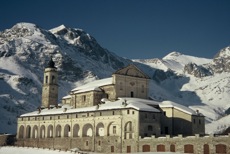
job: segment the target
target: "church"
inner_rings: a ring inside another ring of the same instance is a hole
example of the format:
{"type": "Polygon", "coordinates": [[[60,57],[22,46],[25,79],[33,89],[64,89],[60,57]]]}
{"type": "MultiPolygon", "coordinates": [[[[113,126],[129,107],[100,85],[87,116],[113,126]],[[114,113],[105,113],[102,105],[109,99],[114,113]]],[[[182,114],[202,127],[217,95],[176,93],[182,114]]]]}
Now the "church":
{"type": "Polygon", "coordinates": [[[48,148],[57,149],[72,149],[77,148],[84,151],[90,151],[102,153],[125,153],[142,151],[146,151],[143,144],[143,149],[140,148],[140,140],[147,138],[182,135],[186,136],[198,134],[205,135],[205,123],[204,116],[200,113],[182,105],[169,101],[160,102],[149,99],[149,83],[151,79],[135,65],[131,64],[113,73],[111,77],[91,82],[71,90],[68,95],[62,98],[61,103],[58,104],[58,72],[52,57],[45,69],[42,91],[42,100],[41,105],[37,111],[21,115],[18,119],[17,138],[17,144],[21,146],[27,146],[48,148]]]}

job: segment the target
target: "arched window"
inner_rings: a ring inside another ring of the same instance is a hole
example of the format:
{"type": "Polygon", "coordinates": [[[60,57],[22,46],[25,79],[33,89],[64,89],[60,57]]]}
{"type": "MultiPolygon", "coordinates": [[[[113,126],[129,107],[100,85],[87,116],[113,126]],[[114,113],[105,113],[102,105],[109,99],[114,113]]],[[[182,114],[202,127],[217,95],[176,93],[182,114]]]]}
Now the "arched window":
{"type": "Polygon", "coordinates": [[[78,124],[75,124],[73,128],[73,137],[78,137],[79,135],[79,130],[80,128],[78,124]]]}
{"type": "Polygon", "coordinates": [[[31,138],[31,126],[28,125],[26,128],[26,138],[31,138]]]}
{"type": "Polygon", "coordinates": [[[133,135],[132,122],[130,121],[126,123],[125,126],[125,137],[124,135],[125,139],[132,139],[133,137],[133,135]]]}
{"type": "Polygon", "coordinates": [[[99,123],[98,125],[97,123],[96,130],[96,135],[99,136],[104,136],[104,127],[103,123],[99,123]]]}
{"type": "Polygon", "coordinates": [[[24,138],[24,126],[22,124],[19,129],[19,138],[24,138]]]}
{"type": "Polygon", "coordinates": [[[33,138],[38,138],[38,126],[36,124],[33,128],[32,137],[33,138]]]}
{"type": "Polygon", "coordinates": [[[93,128],[91,124],[87,124],[83,126],[82,135],[84,137],[90,136],[90,138],[93,134],[93,128]]]}
{"type": "Polygon", "coordinates": [[[118,125],[114,122],[112,122],[108,125],[107,130],[107,135],[109,136],[113,136],[117,135],[117,129],[118,125]]]}
{"type": "Polygon", "coordinates": [[[56,127],[56,137],[61,137],[61,127],[62,126],[58,125],[56,127]]]}
{"type": "Polygon", "coordinates": [[[70,137],[71,135],[70,125],[66,124],[64,128],[64,137],[70,137]]]}
{"type": "Polygon", "coordinates": [[[53,127],[54,126],[50,125],[48,127],[47,133],[47,137],[52,138],[53,136],[53,127]]]}
{"type": "Polygon", "coordinates": [[[45,126],[43,124],[40,128],[40,138],[45,138],[45,126]]]}

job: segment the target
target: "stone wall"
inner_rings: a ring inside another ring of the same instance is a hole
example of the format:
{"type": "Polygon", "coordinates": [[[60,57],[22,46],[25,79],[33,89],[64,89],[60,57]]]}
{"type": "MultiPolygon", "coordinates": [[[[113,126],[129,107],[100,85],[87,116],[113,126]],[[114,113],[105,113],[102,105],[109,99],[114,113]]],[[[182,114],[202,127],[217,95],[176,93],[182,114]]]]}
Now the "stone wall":
{"type": "Polygon", "coordinates": [[[167,151],[184,153],[203,154],[203,153],[210,154],[219,153],[224,154],[222,153],[229,154],[230,152],[230,134],[226,136],[212,136],[214,135],[200,137],[199,135],[184,137],[180,135],[172,137],[168,136],[155,138],[155,136],[143,138],[140,137],[138,141],[132,140],[134,139],[129,139],[121,141],[119,137],[105,137],[95,138],[91,137],[75,138],[59,138],[37,139],[18,139],[16,145],[20,146],[24,146],[44,148],[58,149],[65,150],[69,149],[78,148],[85,151],[92,151],[100,153],[108,153],[115,152],[113,153],[142,152],[167,152],[167,151]]]}
{"type": "Polygon", "coordinates": [[[15,135],[3,134],[1,135],[0,136],[0,146],[9,145],[13,145],[15,141],[15,135]]]}

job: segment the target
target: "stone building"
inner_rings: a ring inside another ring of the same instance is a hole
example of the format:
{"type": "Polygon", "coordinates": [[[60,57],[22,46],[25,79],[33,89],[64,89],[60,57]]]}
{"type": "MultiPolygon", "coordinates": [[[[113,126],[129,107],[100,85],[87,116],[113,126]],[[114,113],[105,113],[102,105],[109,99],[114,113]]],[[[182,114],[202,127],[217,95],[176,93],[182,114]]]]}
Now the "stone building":
{"type": "Polygon", "coordinates": [[[44,76],[41,107],[36,111],[22,115],[18,118],[17,139],[17,144],[25,146],[43,147],[59,149],[67,149],[78,148],[82,150],[109,153],[113,153],[136,152],[140,151],[140,145],[145,137],[159,137],[167,135],[179,135],[177,134],[192,135],[199,134],[204,135],[204,116],[200,113],[192,110],[184,106],[168,101],[162,102],[158,102],[148,99],[149,82],[150,78],[134,65],[130,65],[113,73],[111,78],[104,79],[95,81],[76,88],[70,91],[68,95],[62,98],[62,103],[57,105],[57,95],[58,91],[57,78],[57,70],[54,65],[52,58],[45,69],[44,76]]]}

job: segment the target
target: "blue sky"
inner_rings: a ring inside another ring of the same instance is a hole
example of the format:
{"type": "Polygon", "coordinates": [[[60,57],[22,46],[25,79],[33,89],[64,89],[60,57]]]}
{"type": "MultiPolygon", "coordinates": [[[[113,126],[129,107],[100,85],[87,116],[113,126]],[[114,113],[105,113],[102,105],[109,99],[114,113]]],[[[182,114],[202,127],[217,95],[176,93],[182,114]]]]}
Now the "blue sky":
{"type": "Polygon", "coordinates": [[[161,58],[173,51],[177,51],[184,54],[202,57],[211,58],[221,49],[230,45],[230,0],[20,0],[2,0],[0,7],[0,31],[11,27],[19,22],[27,22],[34,23],[45,29],[50,29],[63,24],[69,27],[83,29],[96,38],[99,43],[104,47],[122,57],[137,59],[150,58],[161,58]]]}

